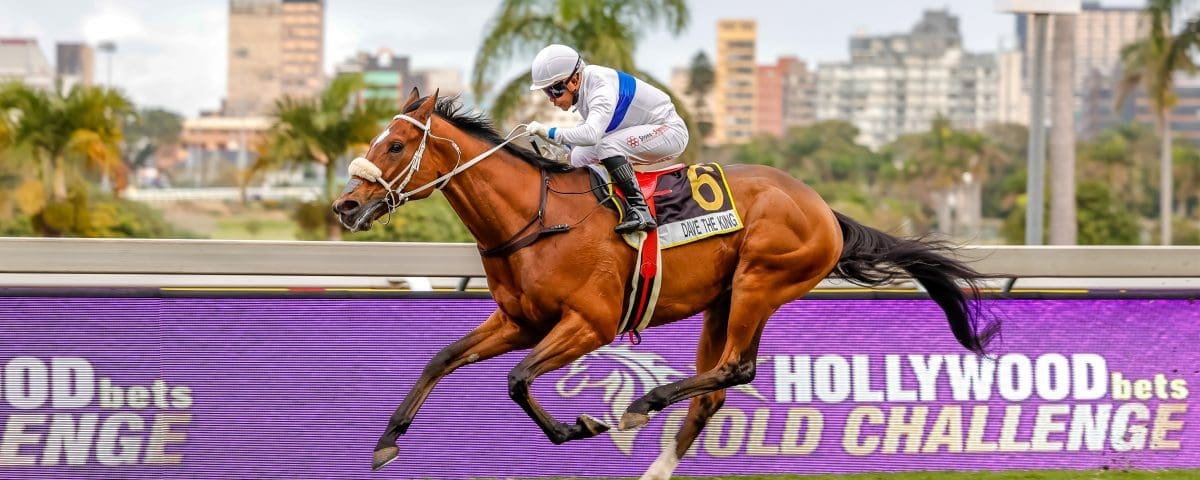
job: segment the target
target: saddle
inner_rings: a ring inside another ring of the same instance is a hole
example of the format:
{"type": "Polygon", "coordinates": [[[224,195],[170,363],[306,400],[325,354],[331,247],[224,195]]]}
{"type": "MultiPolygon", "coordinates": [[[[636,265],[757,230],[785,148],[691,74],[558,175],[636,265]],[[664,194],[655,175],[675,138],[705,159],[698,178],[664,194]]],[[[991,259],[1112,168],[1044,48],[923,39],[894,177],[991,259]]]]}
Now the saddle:
{"type": "MultiPolygon", "coordinates": [[[[634,173],[651,212],[659,226],[651,232],[636,232],[623,235],[624,241],[638,253],[631,280],[627,285],[624,314],[618,328],[618,335],[628,333],[633,344],[641,342],[640,332],[648,326],[656,305],[661,284],[661,250],[737,231],[744,227],[736,208],[722,168],[719,164],[708,163],[695,165],[677,165],[652,171],[634,173]]],[[[589,165],[591,181],[598,199],[601,203],[623,215],[623,209],[628,208],[618,190],[613,188],[606,170],[598,165],[589,165]]]]}

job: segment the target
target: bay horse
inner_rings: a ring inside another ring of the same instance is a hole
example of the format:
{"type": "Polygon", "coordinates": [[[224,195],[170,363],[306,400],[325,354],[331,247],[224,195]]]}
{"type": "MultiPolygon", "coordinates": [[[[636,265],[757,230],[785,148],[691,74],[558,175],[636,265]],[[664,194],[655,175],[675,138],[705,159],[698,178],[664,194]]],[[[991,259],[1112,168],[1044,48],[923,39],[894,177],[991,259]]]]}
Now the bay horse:
{"type": "MultiPolygon", "coordinates": [[[[615,340],[622,313],[623,293],[637,254],[613,230],[619,218],[592,195],[588,172],[540,156],[501,137],[483,115],[464,113],[454,98],[439,101],[437,92],[423,99],[413,88],[403,110],[372,143],[365,155],[351,163],[351,177],[333,207],[343,225],[353,231],[369,229],[372,222],[409,200],[427,197],[438,187],[479,244],[489,290],[499,308],[473,330],[435,355],[390,419],[374,450],[372,468],[377,470],[397,458],[397,438],[405,433],[436,382],[460,367],[516,350],[533,349],[508,374],[508,392],[554,444],[592,437],[611,428],[589,415],[580,415],[572,425],[555,419],[530,395],[533,380],[615,340]]],[[[653,389],[629,405],[617,426],[623,430],[645,426],[651,413],[690,398],[688,414],[672,448],[666,448],[642,478],[667,479],[711,416],[723,406],[726,388],[753,381],[757,352],[764,325],[779,307],[803,296],[831,273],[862,286],[877,286],[905,273],[918,281],[945,313],[954,337],[967,349],[982,355],[1000,323],[984,321],[959,282],[977,296],[975,281],[986,276],[947,255],[953,248],[941,242],[898,238],[862,225],[830,208],[812,188],[776,168],[758,165],[731,165],[723,167],[745,227],[735,232],[672,248],[662,253],[662,288],[650,329],[704,312],[696,359],[697,375],[653,389]]]]}

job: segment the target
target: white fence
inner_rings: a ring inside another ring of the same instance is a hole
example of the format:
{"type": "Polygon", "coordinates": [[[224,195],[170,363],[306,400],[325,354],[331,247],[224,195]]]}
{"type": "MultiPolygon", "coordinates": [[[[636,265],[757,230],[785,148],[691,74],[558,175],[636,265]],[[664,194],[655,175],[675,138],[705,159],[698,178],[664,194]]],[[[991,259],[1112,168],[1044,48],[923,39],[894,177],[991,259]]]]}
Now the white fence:
{"type": "MultiPolygon", "coordinates": [[[[103,239],[0,238],[0,286],[302,286],[348,288],[392,287],[433,277],[435,286],[460,285],[463,278],[473,278],[472,286],[482,286],[483,268],[475,244],[423,243],[103,239]]],[[[1200,288],[1200,247],[1078,247],[968,246],[957,253],[979,271],[1022,280],[1022,286],[1064,286],[1089,285],[1107,288],[1200,288]]],[[[839,286],[837,281],[828,281],[823,287],[839,286]]]]}

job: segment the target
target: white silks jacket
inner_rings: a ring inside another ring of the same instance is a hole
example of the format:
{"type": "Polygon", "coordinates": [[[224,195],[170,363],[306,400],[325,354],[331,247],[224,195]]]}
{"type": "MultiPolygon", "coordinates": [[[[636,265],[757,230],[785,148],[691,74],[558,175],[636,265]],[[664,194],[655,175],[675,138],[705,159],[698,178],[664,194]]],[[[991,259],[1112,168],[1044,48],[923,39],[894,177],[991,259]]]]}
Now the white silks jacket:
{"type": "Polygon", "coordinates": [[[584,119],[575,127],[554,128],[550,130],[550,137],[557,142],[574,146],[590,146],[598,144],[607,133],[633,126],[644,125],[684,125],[668,95],[652,85],[623,72],[597,65],[587,65],[582,70],[580,87],[577,94],[576,109],[584,119]]]}

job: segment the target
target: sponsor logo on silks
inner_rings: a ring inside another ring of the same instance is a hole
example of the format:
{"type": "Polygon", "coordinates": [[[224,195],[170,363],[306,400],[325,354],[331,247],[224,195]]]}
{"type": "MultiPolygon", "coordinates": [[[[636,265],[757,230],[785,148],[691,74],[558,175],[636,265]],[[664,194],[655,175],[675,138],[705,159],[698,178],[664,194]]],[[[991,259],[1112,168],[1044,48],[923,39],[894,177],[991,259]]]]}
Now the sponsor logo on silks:
{"type": "MultiPolygon", "coordinates": [[[[601,397],[610,410],[601,415],[601,420],[610,425],[617,425],[626,408],[634,401],[656,387],[686,378],[690,375],[668,364],[662,355],[646,350],[633,351],[628,345],[607,345],[586,355],[570,365],[567,371],[556,383],[555,387],[558,394],[565,398],[576,397],[589,390],[601,389],[601,397]]],[[[607,435],[624,455],[632,455],[634,441],[640,430],[620,431],[613,429],[607,435]]],[[[730,389],[750,396],[764,403],[768,400],[752,385],[740,385],[730,389]]],[[[688,402],[682,402],[682,407],[685,411],[688,402]]],[[[689,370],[695,371],[694,364],[689,370]]]]}
{"type": "Polygon", "coordinates": [[[193,393],[189,386],[168,383],[165,379],[152,379],[149,383],[120,385],[111,378],[100,376],[89,360],[77,357],[52,357],[44,359],[28,355],[4,360],[0,376],[4,401],[0,405],[0,424],[5,426],[0,435],[0,466],[29,466],[52,467],[62,465],[177,465],[183,462],[182,445],[187,439],[186,430],[192,419],[193,393]]]}
{"type": "Polygon", "coordinates": [[[636,148],[640,145],[641,141],[637,136],[629,136],[626,141],[630,148],[636,148]]]}
{"type": "Polygon", "coordinates": [[[650,140],[666,131],[668,127],[666,125],[662,125],[651,131],[636,138],[641,142],[645,142],[650,140]]]}

